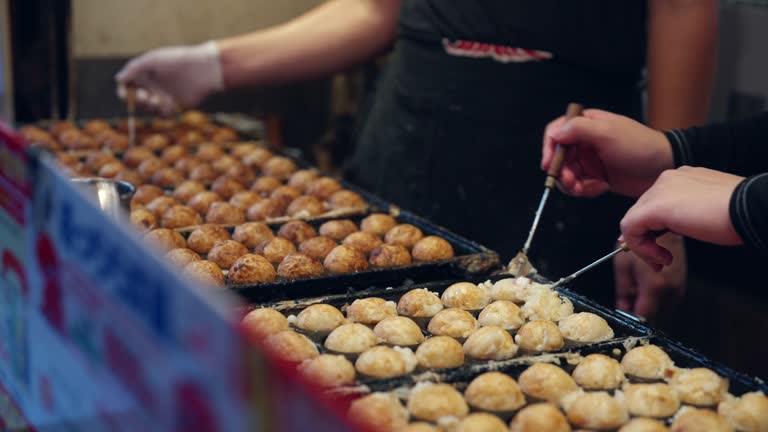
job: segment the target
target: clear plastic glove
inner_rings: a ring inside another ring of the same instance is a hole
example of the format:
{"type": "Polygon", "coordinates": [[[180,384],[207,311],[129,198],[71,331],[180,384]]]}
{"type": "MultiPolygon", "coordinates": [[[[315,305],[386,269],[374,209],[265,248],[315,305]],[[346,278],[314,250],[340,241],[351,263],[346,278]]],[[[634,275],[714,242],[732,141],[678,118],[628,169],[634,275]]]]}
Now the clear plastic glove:
{"type": "Polygon", "coordinates": [[[673,262],[673,253],[657,242],[658,232],[670,232],[707,242],[722,245],[736,245],[744,243],[731,223],[729,209],[730,201],[734,191],[743,178],[738,176],[704,168],[683,167],[678,169],[664,171],[650,189],[647,190],[629,210],[621,221],[622,238],[632,251],[657,271],[673,262]]]}
{"type": "Polygon", "coordinates": [[[131,60],[115,77],[118,84],[118,97],[125,99],[128,86],[136,88],[136,102],[140,107],[168,115],[181,109],[196,106],[204,100],[207,96],[224,88],[222,71],[217,44],[213,40],[199,45],[189,46],[166,47],[153,50],[131,60]]]}
{"type": "Polygon", "coordinates": [[[635,315],[651,319],[656,317],[662,303],[672,302],[676,303],[685,293],[687,278],[687,261],[685,245],[682,237],[674,234],[667,234],[657,240],[674,255],[673,263],[660,272],[656,272],[641,259],[633,253],[625,253],[617,255],[613,262],[615,278],[616,307],[635,315]]]}

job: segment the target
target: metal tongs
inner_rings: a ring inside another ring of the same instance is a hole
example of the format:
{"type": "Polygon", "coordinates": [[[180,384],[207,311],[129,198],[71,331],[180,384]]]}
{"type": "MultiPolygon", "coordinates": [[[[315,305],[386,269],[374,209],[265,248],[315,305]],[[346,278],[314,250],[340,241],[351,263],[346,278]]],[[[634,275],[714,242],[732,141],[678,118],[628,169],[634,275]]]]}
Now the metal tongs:
{"type": "MultiPolygon", "coordinates": [[[[565,148],[557,144],[546,178],[544,191],[534,217],[532,225],[527,238],[521,251],[514,257],[509,266],[510,271],[517,266],[517,268],[514,272],[516,277],[523,275],[527,275],[533,268],[527,256],[529,250],[551,190],[555,187],[556,181],[560,174],[565,158],[565,148]]],[[[566,121],[570,119],[581,115],[583,108],[580,104],[572,103],[568,105],[566,113],[566,121]]]]}

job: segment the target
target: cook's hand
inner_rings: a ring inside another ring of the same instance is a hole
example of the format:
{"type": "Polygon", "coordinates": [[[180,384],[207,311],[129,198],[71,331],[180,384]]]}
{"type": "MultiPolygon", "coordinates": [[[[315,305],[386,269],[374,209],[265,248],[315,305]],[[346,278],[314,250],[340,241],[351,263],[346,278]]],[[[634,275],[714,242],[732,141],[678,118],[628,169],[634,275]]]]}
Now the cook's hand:
{"type": "Polygon", "coordinates": [[[674,255],[674,262],[660,272],[656,272],[635,254],[629,253],[618,254],[614,259],[616,303],[617,308],[645,318],[654,319],[662,303],[678,301],[685,293],[687,274],[687,263],[685,245],[682,237],[674,234],[667,234],[657,240],[674,255]]]}
{"type": "Polygon", "coordinates": [[[573,118],[567,121],[562,117],[550,123],[545,130],[543,143],[541,167],[545,170],[549,168],[556,143],[568,146],[566,159],[559,180],[560,189],[571,195],[593,197],[609,191],[631,196],[639,196],[652,185],[657,176],[666,169],[673,168],[673,159],[671,147],[664,134],[649,128],[629,118],[601,110],[590,109],[584,111],[582,116],[573,118]]]}
{"type": "Polygon", "coordinates": [[[126,86],[132,86],[140,90],[136,92],[136,101],[141,107],[160,112],[167,115],[179,109],[196,106],[211,93],[222,90],[224,86],[218,48],[215,42],[211,41],[199,45],[170,47],[155,49],[131,60],[115,77],[118,84],[118,95],[124,99],[126,95],[126,86]]]}
{"type": "Polygon", "coordinates": [[[745,178],[704,168],[681,167],[675,170],[664,171],[650,189],[646,191],[626,214],[621,222],[622,237],[632,251],[658,271],[672,263],[673,257],[670,251],[656,242],[658,232],[668,231],[710,243],[725,245],[735,245],[744,243],[731,224],[729,209],[730,199],[736,187],[745,178]]]}

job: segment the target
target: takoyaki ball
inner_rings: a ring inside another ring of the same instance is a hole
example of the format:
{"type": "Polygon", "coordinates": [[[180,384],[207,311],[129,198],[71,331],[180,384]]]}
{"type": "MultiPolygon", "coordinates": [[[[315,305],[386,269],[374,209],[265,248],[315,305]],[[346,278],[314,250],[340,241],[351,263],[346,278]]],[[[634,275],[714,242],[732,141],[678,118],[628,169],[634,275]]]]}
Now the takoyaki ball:
{"type": "Polygon", "coordinates": [[[660,421],[652,419],[639,417],[632,419],[621,427],[617,432],[668,432],[670,431],[665,424],[660,421]]]}
{"type": "Polygon", "coordinates": [[[174,163],[174,167],[187,175],[189,175],[194,168],[201,165],[207,164],[193,156],[183,156],[174,163]]]}
{"type": "Polygon", "coordinates": [[[63,166],[75,166],[80,163],[80,157],[74,153],[66,152],[61,152],[56,154],[56,159],[59,164],[63,166]]]}
{"type": "Polygon", "coordinates": [[[320,236],[312,238],[306,240],[299,245],[299,252],[319,260],[324,260],[325,258],[337,245],[335,241],[327,237],[320,236]]]}
{"type": "Polygon", "coordinates": [[[63,139],[61,139],[62,144],[66,147],[73,150],[83,150],[98,149],[99,145],[94,139],[89,136],[78,132],[77,134],[73,134],[71,140],[67,142],[63,139]]]}
{"type": "Polygon", "coordinates": [[[414,321],[409,318],[400,316],[386,318],[380,321],[374,328],[374,332],[379,339],[390,345],[403,346],[413,346],[422,343],[425,339],[421,329],[414,321]]]}
{"type": "Polygon", "coordinates": [[[480,328],[468,336],[463,346],[465,353],[471,358],[483,360],[505,360],[513,357],[518,353],[518,348],[509,332],[499,327],[490,326],[480,328]]]}
{"type": "Polygon", "coordinates": [[[145,160],[138,166],[137,170],[145,179],[150,179],[160,170],[169,167],[166,163],[161,160],[157,158],[150,158],[145,160]]]}
{"type": "Polygon", "coordinates": [[[162,195],[155,198],[146,205],[147,210],[152,211],[158,218],[162,218],[162,216],[167,210],[176,205],[181,204],[171,196],[162,195]]]}
{"type": "Polygon", "coordinates": [[[188,156],[188,151],[185,147],[177,145],[173,145],[168,147],[164,149],[161,155],[161,160],[169,164],[175,164],[184,157],[188,156]]]}
{"type": "Polygon", "coordinates": [[[161,223],[162,227],[173,229],[202,224],[202,218],[196,211],[189,207],[181,205],[175,205],[162,213],[161,223]]]}
{"type": "Polygon", "coordinates": [[[537,295],[528,297],[522,307],[523,312],[528,320],[534,320],[539,319],[557,322],[573,314],[573,304],[568,298],[560,296],[556,291],[542,291],[542,293],[537,295]]]}
{"type": "Polygon", "coordinates": [[[76,150],[77,145],[77,141],[83,136],[82,132],[75,128],[76,129],[69,129],[65,130],[60,133],[56,134],[58,141],[66,148],[70,150],[76,150]]]}
{"type": "Polygon", "coordinates": [[[357,208],[365,206],[365,200],[357,193],[349,190],[343,189],[332,194],[326,201],[331,209],[352,208],[357,208]]]}
{"type": "Polygon", "coordinates": [[[217,287],[224,287],[225,283],[225,277],[219,266],[212,262],[207,260],[200,260],[196,261],[192,261],[184,267],[184,274],[202,284],[217,287]]]}
{"type": "Polygon", "coordinates": [[[353,246],[361,251],[365,254],[369,254],[370,253],[382,244],[382,240],[377,235],[367,232],[358,231],[350,234],[343,239],[342,243],[345,245],[353,246]]]}
{"type": "Polygon", "coordinates": [[[768,431],[768,396],[761,392],[752,392],[744,394],[739,398],[730,396],[718,405],[718,412],[726,421],[731,426],[740,431],[768,431]]]}
{"type": "Polygon", "coordinates": [[[207,163],[202,163],[193,167],[189,172],[189,179],[199,181],[205,183],[209,183],[214,181],[218,176],[218,175],[211,165],[207,163]]]}
{"type": "Polygon", "coordinates": [[[521,326],[515,336],[515,340],[520,347],[525,350],[539,352],[544,352],[557,350],[563,348],[564,344],[564,340],[560,331],[556,324],[547,320],[532,320],[521,326]]]}
{"type": "Polygon", "coordinates": [[[723,418],[713,411],[705,409],[684,408],[676,415],[672,423],[671,428],[671,432],[705,432],[733,432],[733,428],[723,418]]]}
{"type": "Polygon", "coordinates": [[[264,174],[270,176],[283,180],[287,180],[297,169],[296,163],[290,158],[279,156],[275,156],[264,163],[261,168],[264,174]]]}
{"type": "Polygon", "coordinates": [[[430,291],[426,288],[416,288],[403,295],[398,302],[397,306],[397,310],[399,314],[410,317],[426,318],[430,318],[434,316],[443,309],[443,305],[436,293],[430,291]]]}
{"type": "Polygon", "coordinates": [[[137,168],[142,162],[146,160],[155,158],[155,154],[150,150],[146,148],[140,147],[135,147],[127,150],[123,155],[122,159],[125,164],[129,167],[133,168],[137,168]]]}
{"type": "Polygon", "coordinates": [[[414,370],[417,364],[415,356],[410,349],[398,347],[391,348],[387,346],[377,346],[367,350],[359,355],[355,363],[356,370],[360,373],[371,377],[382,378],[390,378],[402,376],[414,370]]]}
{"type": "Polygon", "coordinates": [[[222,227],[215,225],[206,224],[198,227],[188,235],[187,246],[192,250],[200,254],[207,254],[217,242],[222,241],[229,240],[229,233],[222,227]]]}
{"type": "Polygon", "coordinates": [[[206,215],[205,219],[207,223],[234,225],[246,222],[245,212],[241,209],[231,204],[224,202],[217,202],[212,203],[206,215]]]}
{"type": "Polygon", "coordinates": [[[570,395],[565,399],[571,399],[570,402],[564,402],[568,419],[574,426],[598,430],[612,430],[618,428],[629,420],[629,416],[627,411],[623,404],[617,399],[606,392],[600,391],[598,392],[586,392],[579,394],[570,395]]]}
{"type": "Polygon", "coordinates": [[[512,377],[500,372],[493,371],[481,374],[472,380],[467,387],[464,393],[465,398],[469,405],[477,410],[496,412],[509,412],[514,411],[526,404],[526,400],[517,383],[512,377]]]}
{"type": "Polygon", "coordinates": [[[176,248],[172,249],[165,254],[165,258],[174,265],[178,267],[183,268],[188,264],[193,261],[201,260],[200,256],[192,250],[187,248],[176,248]]]}
{"type": "Polygon", "coordinates": [[[61,146],[54,138],[51,134],[35,126],[25,126],[19,129],[20,134],[27,142],[40,144],[45,148],[55,151],[61,150],[61,146]]]}
{"type": "Polygon", "coordinates": [[[295,326],[300,329],[308,331],[319,332],[330,332],[340,326],[345,324],[346,320],[343,314],[336,307],[326,304],[314,304],[302,310],[295,318],[295,326]]]}
{"type": "Polygon", "coordinates": [[[147,184],[137,187],[135,192],[131,199],[131,207],[144,206],[148,204],[157,197],[164,196],[164,191],[160,188],[154,185],[147,184]]]}
{"type": "Polygon", "coordinates": [[[156,131],[167,131],[172,129],[177,126],[177,122],[172,119],[161,118],[157,118],[152,121],[150,125],[150,129],[156,131]]]}
{"type": "Polygon", "coordinates": [[[197,181],[191,180],[187,180],[178,185],[174,190],[173,197],[182,202],[187,203],[197,194],[206,190],[205,186],[201,183],[197,181]]]}
{"type": "Polygon", "coordinates": [[[362,425],[367,426],[365,430],[390,431],[401,431],[408,423],[408,412],[402,405],[397,396],[393,393],[379,393],[381,392],[368,395],[352,402],[347,415],[351,422],[357,425],[362,425]]]}
{"type": "Polygon", "coordinates": [[[122,153],[128,151],[130,146],[130,142],[128,136],[122,134],[116,133],[112,133],[107,136],[104,140],[101,146],[106,149],[108,149],[116,153],[122,153]]]}
{"type": "Polygon", "coordinates": [[[319,355],[317,348],[312,341],[305,336],[291,330],[287,330],[271,336],[266,339],[266,345],[267,349],[285,361],[294,362],[300,362],[311,359],[319,355]]]}
{"type": "Polygon", "coordinates": [[[274,237],[273,231],[266,224],[258,222],[249,222],[237,226],[234,231],[232,238],[241,243],[247,248],[252,249],[256,247],[260,244],[274,237]]]}
{"type": "Polygon", "coordinates": [[[481,327],[486,326],[497,326],[507,330],[514,330],[519,328],[524,324],[525,319],[519,306],[510,301],[504,300],[498,300],[483,308],[478,317],[478,323],[481,327]]]}
{"type": "Polygon", "coordinates": [[[233,179],[225,176],[221,176],[214,181],[211,187],[211,190],[216,193],[224,199],[228,200],[237,193],[242,191],[245,189],[240,183],[233,179]]]}
{"type": "Polygon", "coordinates": [[[435,236],[427,236],[418,241],[413,247],[412,254],[414,259],[418,261],[432,261],[448,259],[454,257],[454,252],[450,243],[441,237],[435,236]]]}
{"type": "Polygon", "coordinates": [[[210,140],[216,143],[228,143],[237,141],[240,137],[236,131],[230,128],[226,127],[218,127],[210,137],[210,140]]]}
{"type": "Polygon", "coordinates": [[[462,395],[451,384],[423,382],[417,384],[412,389],[408,400],[407,407],[412,416],[415,418],[432,422],[436,422],[443,417],[455,417],[460,418],[464,417],[468,414],[469,409],[462,395]]]}
{"type": "Polygon", "coordinates": [[[147,209],[143,208],[138,208],[131,211],[130,216],[130,220],[134,227],[136,227],[140,232],[144,232],[157,226],[157,219],[155,215],[147,209]]]}
{"type": "Polygon", "coordinates": [[[560,321],[558,325],[564,337],[564,338],[575,341],[593,343],[605,341],[614,337],[614,333],[605,319],[595,314],[587,312],[581,312],[569,316],[560,321]]]}
{"type": "Polygon", "coordinates": [[[428,326],[428,332],[434,335],[447,336],[457,338],[466,338],[476,331],[477,327],[477,320],[468,312],[461,309],[449,308],[439,312],[430,319],[428,326]]]}
{"type": "Polygon", "coordinates": [[[246,285],[272,281],[276,279],[277,275],[274,266],[267,259],[260,255],[254,254],[247,254],[242,256],[230,267],[228,275],[229,280],[232,284],[239,285],[246,285]]]}
{"type": "Polygon", "coordinates": [[[256,175],[253,170],[238,162],[236,162],[228,168],[223,174],[227,176],[236,180],[244,185],[249,185],[253,183],[256,179],[256,175]]]}
{"type": "Polygon", "coordinates": [[[170,141],[165,135],[156,133],[146,136],[142,141],[142,146],[151,150],[154,152],[160,151],[164,149],[170,145],[170,141]]]}
{"type": "Polygon", "coordinates": [[[151,179],[152,183],[164,188],[174,188],[180,184],[185,180],[184,175],[180,171],[173,168],[167,167],[169,168],[164,168],[158,171],[153,175],[151,179]]]}
{"type": "Polygon", "coordinates": [[[250,191],[243,190],[233,194],[229,201],[229,203],[246,211],[253,205],[263,199],[258,193],[250,191]]]}
{"type": "Polygon", "coordinates": [[[290,254],[296,252],[296,249],[293,243],[286,239],[281,237],[275,237],[271,239],[263,242],[255,248],[255,252],[262,255],[271,263],[276,265],[282,262],[285,257],[290,254]]]}
{"type": "Polygon", "coordinates": [[[83,127],[83,131],[88,134],[94,136],[101,132],[107,130],[111,130],[111,127],[109,123],[103,120],[99,119],[93,119],[85,123],[83,127]]]}
{"type": "Polygon", "coordinates": [[[536,403],[525,407],[518,412],[510,423],[510,432],[572,432],[567,420],[558,407],[550,403],[536,403]]]}
{"type": "Polygon", "coordinates": [[[326,212],[325,205],[316,198],[308,195],[304,195],[293,200],[288,206],[286,212],[287,215],[293,217],[312,217],[321,215],[326,212]]]}
{"type": "Polygon", "coordinates": [[[442,303],[447,307],[473,311],[480,310],[487,306],[491,301],[490,295],[488,291],[484,286],[480,286],[469,282],[459,282],[449,286],[443,293],[441,297],[442,303]]]}
{"type": "Polygon", "coordinates": [[[118,133],[111,129],[107,129],[100,132],[92,136],[95,141],[99,147],[105,147],[105,144],[110,137],[111,137],[118,133]]]}
{"type": "Polygon", "coordinates": [[[270,194],[270,199],[276,200],[280,202],[287,208],[290,203],[294,200],[301,196],[301,192],[289,186],[280,186],[272,191],[270,194]]]}
{"type": "Polygon", "coordinates": [[[307,190],[309,183],[319,177],[318,171],[311,169],[305,169],[294,172],[289,179],[287,183],[288,185],[297,189],[303,192],[307,190]]]}
{"type": "Polygon", "coordinates": [[[117,161],[113,161],[107,163],[101,167],[98,171],[98,176],[105,178],[115,178],[119,173],[125,169],[125,167],[122,162],[117,161]]]}
{"type": "Polygon", "coordinates": [[[329,334],[324,343],[325,348],[338,353],[351,354],[361,353],[371,348],[377,344],[377,338],[372,330],[368,327],[362,324],[356,323],[344,324],[338,327],[329,334]]]}
{"type": "MultiPolygon", "coordinates": [[[[118,131],[124,133],[128,133],[130,127],[130,123],[128,118],[124,118],[117,121],[115,128],[118,131]]],[[[149,125],[143,119],[139,118],[134,118],[134,127],[136,132],[141,132],[147,129],[149,125]]]]}
{"type": "Polygon", "coordinates": [[[368,269],[368,262],[365,253],[356,247],[344,244],[337,246],[325,257],[324,262],[325,268],[334,273],[348,273],[362,271],[368,269]]]}
{"type": "Polygon", "coordinates": [[[401,224],[395,226],[386,233],[385,238],[386,243],[396,244],[410,249],[420,240],[424,237],[422,231],[418,228],[410,224],[401,224]]]}
{"type": "Polygon", "coordinates": [[[719,376],[718,374],[711,370],[706,368],[693,368],[691,369],[683,369],[676,373],[671,381],[671,385],[678,394],[681,401],[691,405],[704,406],[711,406],[716,405],[724,399],[727,393],[729,384],[728,380],[719,376]]]}
{"type": "Polygon", "coordinates": [[[299,373],[313,383],[322,387],[335,387],[354,383],[356,374],[354,366],[345,356],[340,355],[323,354],[313,359],[307,360],[300,364],[298,368],[299,373]]]}
{"type": "Polygon", "coordinates": [[[249,253],[248,249],[239,242],[232,240],[223,240],[215,243],[208,253],[207,259],[215,263],[223,270],[228,269],[241,257],[249,253]]]}
{"type": "Polygon", "coordinates": [[[518,382],[522,390],[527,396],[559,405],[564,397],[579,390],[578,386],[571,376],[559,367],[548,363],[535,363],[527,368],[518,378],[518,382]]]}
{"type": "Polygon", "coordinates": [[[282,313],[270,308],[258,308],[251,311],[242,319],[241,324],[245,327],[246,331],[255,335],[259,338],[266,337],[270,335],[276,334],[282,331],[290,330],[290,325],[288,320],[282,313]]]}
{"type": "Polygon", "coordinates": [[[77,126],[70,121],[62,120],[60,121],[56,121],[50,124],[48,128],[51,133],[57,137],[64,132],[70,130],[77,130],[77,126]]]}
{"type": "Polygon", "coordinates": [[[208,162],[212,162],[220,158],[225,155],[224,149],[218,144],[209,143],[207,144],[202,144],[198,149],[195,155],[198,159],[208,162]]]}
{"type": "Polygon", "coordinates": [[[224,155],[217,158],[211,162],[211,165],[216,172],[222,174],[226,173],[230,169],[235,166],[239,166],[239,162],[231,156],[227,155],[224,155]]]}
{"type": "Polygon", "coordinates": [[[654,380],[672,377],[674,370],[674,364],[670,357],[660,348],[655,345],[644,345],[632,349],[626,353],[622,359],[621,364],[624,373],[631,376],[647,380],[654,380]]]}
{"type": "Polygon", "coordinates": [[[268,219],[272,219],[283,216],[285,213],[285,208],[279,200],[273,200],[268,198],[257,202],[247,209],[247,217],[249,221],[263,221],[268,219]]]}
{"type": "Polygon", "coordinates": [[[129,183],[136,187],[138,187],[144,184],[144,178],[137,171],[129,169],[124,169],[117,174],[114,178],[115,180],[124,181],[129,183]]]}
{"type": "Polygon", "coordinates": [[[369,263],[374,266],[384,268],[398,267],[410,265],[412,262],[411,256],[407,249],[401,246],[389,244],[382,244],[370,252],[369,263]]]}
{"type": "Polygon", "coordinates": [[[277,235],[286,239],[297,245],[309,239],[318,236],[315,228],[303,221],[291,221],[281,226],[278,231],[277,235]]]}
{"type": "Polygon", "coordinates": [[[447,336],[434,336],[427,339],[420,344],[415,353],[419,366],[426,369],[443,369],[461,367],[464,363],[465,357],[462,345],[454,338],[447,336]]]}
{"type": "Polygon", "coordinates": [[[358,299],[352,302],[346,309],[347,317],[350,321],[362,324],[376,325],[384,319],[397,316],[396,303],[377,297],[367,297],[369,298],[358,299]]]}
{"type": "Polygon", "coordinates": [[[255,143],[251,142],[244,142],[233,145],[230,151],[230,154],[237,159],[240,160],[244,159],[246,155],[258,148],[258,147],[255,143]]]}
{"type": "Polygon", "coordinates": [[[319,234],[336,240],[342,240],[350,234],[358,231],[356,224],[350,220],[345,219],[343,220],[333,220],[323,223],[319,228],[319,234]]]}
{"type": "Polygon", "coordinates": [[[170,229],[164,228],[159,228],[151,231],[144,236],[144,240],[156,247],[164,251],[168,251],[175,248],[182,248],[186,247],[186,243],[182,235],[179,233],[170,229]]]}
{"type": "Polygon", "coordinates": [[[323,274],[325,269],[320,261],[316,259],[300,253],[290,253],[280,263],[278,267],[278,275],[288,279],[294,279],[314,277],[323,274]]]}
{"type": "Polygon", "coordinates": [[[602,354],[590,354],[583,358],[574,370],[572,375],[577,384],[586,389],[591,390],[613,390],[619,388],[625,380],[625,376],[618,362],[612,358],[602,354]]]}
{"type": "Polygon", "coordinates": [[[489,413],[477,412],[469,415],[460,420],[452,430],[456,432],[473,432],[477,431],[490,432],[508,432],[508,429],[505,423],[497,416],[489,413]]]}
{"type": "Polygon", "coordinates": [[[251,188],[252,191],[262,194],[264,196],[268,196],[272,192],[283,184],[277,179],[273,177],[267,176],[261,176],[254,182],[251,188]]]}
{"type": "Polygon", "coordinates": [[[193,147],[197,146],[203,142],[205,138],[202,134],[196,131],[188,131],[184,133],[177,137],[176,142],[178,144],[187,147],[193,147]]]}
{"type": "Polygon", "coordinates": [[[222,201],[221,197],[217,194],[213,192],[209,191],[203,191],[194,195],[187,203],[187,205],[195,210],[202,215],[207,214],[213,203],[220,202],[222,201]]]}
{"type": "Polygon", "coordinates": [[[117,161],[113,155],[100,151],[92,151],[87,154],[85,162],[85,166],[92,171],[97,172],[107,163],[117,161]]]}
{"type": "Polygon", "coordinates": [[[180,119],[181,123],[187,126],[195,128],[199,128],[209,123],[209,119],[207,115],[201,111],[195,110],[190,110],[183,113],[180,119]]]}
{"type": "Polygon", "coordinates": [[[242,160],[244,164],[250,168],[255,169],[259,169],[269,160],[273,157],[273,153],[265,148],[256,148],[244,156],[242,160]]]}
{"type": "Polygon", "coordinates": [[[680,407],[680,401],[675,391],[669,385],[660,383],[652,384],[630,384],[623,387],[624,396],[624,400],[630,414],[640,417],[667,418],[673,415],[680,407]]]}
{"type": "Polygon", "coordinates": [[[334,193],[342,189],[341,184],[335,179],[328,177],[321,177],[311,181],[307,186],[306,191],[306,195],[311,195],[321,200],[326,200],[334,193]]]}

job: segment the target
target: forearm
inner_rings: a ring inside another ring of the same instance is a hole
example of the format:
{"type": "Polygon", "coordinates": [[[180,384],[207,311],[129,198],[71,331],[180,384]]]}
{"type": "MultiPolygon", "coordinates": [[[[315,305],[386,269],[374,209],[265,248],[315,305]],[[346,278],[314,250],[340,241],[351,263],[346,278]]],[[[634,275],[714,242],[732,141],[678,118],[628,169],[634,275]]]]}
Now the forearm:
{"type": "Polygon", "coordinates": [[[732,196],[729,207],[730,218],[734,228],[746,245],[763,253],[768,253],[768,173],[747,178],[737,187],[732,196]]]}
{"type": "Polygon", "coordinates": [[[650,126],[657,129],[681,128],[701,124],[705,121],[709,110],[710,98],[713,85],[717,53],[718,2],[714,0],[650,0],[648,4],[649,9],[647,66],[648,72],[648,121],[650,126]]]}
{"type": "Polygon", "coordinates": [[[388,46],[394,38],[401,0],[332,0],[287,23],[269,29],[218,41],[225,86],[229,88],[247,85],[262,85],[314,78],[329,74],[364,60],[388,46]]]}

